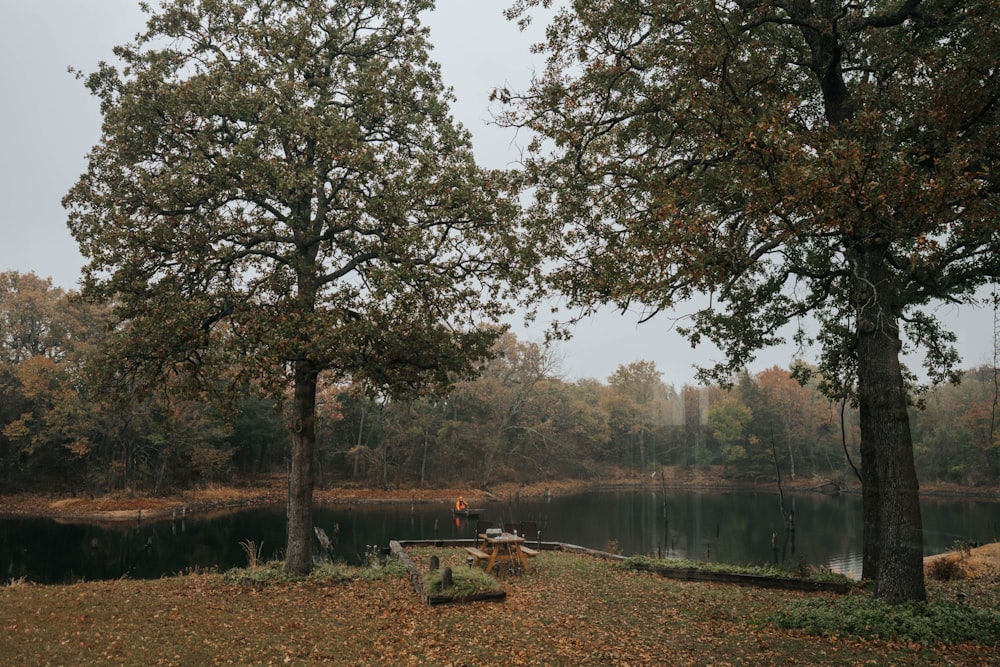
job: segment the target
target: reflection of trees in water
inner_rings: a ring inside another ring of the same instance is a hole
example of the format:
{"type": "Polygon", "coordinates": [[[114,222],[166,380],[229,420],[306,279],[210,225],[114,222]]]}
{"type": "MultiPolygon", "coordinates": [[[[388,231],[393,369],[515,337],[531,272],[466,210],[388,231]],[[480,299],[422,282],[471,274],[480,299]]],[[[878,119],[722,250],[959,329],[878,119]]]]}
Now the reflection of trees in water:
{"type": "MultiPolygon", "coordinates": [[[[646,554],[743,564],[773,561],[772,535],[776,534],[782,562],[834,566],[849,572],[861,550],[860,497],[786,494],[786,507],[794,508],[795,532],[786,536],[778,509],[777,493],[664,491],[652,491],[593,493],[546,499],[484,503],[483,520],[498,523],[536,522],[542,541],[564,542],[601,550],[614,540],[623,555],[646,554]]],[[[244,567],[247,559],[238,542],[248,539],[263,547],[262,560],[279,558],[284,541],[285,519],[282,507],[241,511],[208,519],[193,517],[109,526],[65,524],[44,520],[0,520],[0,576],[5,580],[23,577],[42,583],[119,578],[154,578],[196,569],[244,567]]],[[[336,524],[340,529],[335,557],[349,563],[360,563],[369,547],[385,547],[390,539],[470,539],[475,533],[477,520],[454,521],[450,504],[405,503],[380,505],[328,505],[317,508],[315,522],[330,534],[336,524]]],[[[973,542],[993,541],[1000,525],[1000,502],[932,498],[924,504],[927,554],[948,550],[957,539],[973,542]]]]}

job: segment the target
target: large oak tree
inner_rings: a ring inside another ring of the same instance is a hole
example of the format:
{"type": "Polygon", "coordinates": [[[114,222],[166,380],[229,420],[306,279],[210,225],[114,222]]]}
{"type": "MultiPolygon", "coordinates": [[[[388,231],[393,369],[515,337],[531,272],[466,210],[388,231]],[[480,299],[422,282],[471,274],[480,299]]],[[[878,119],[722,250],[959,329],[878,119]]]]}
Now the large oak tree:
{"type": "Polygon", "coordinates": [[[84,81],[100,101],[104,119],[101,141],[90,152],[88,168],[65,198],[70,227],[86,258],[85,292],[114,302],[118,324],[106,341],[108,379],[144,384],[170,374],[212,382],[211,364],[240,371],[226,377],[234,385],[252,381],[289,396],[291,445],[286,571],[301,573],[310,569],[317,382],[322,373],[336,381],[359,381],[379,392],[400,393],[450,383],[473,372],[500,331],[479,325],[505,312],[502,278],[511,278],[505,243],[514,209],[503,194],[503,175],[482,170],[474,164],[469,134],[449,117],[450,91],[444,88],[418,15],[433,8],[433,0],[165,0],[133,42],[114,49],[120,65],[103,64],[84,81]]]}
{"type": "MultiPolygon", "coordinates": [[[[934,316],[937,303],[974,303],[977,289],[1000,275],[997,186],[1000,7],[994,0],[601,0],[571,0],[557,11],[540,46],[548,64],[526,92],[498,90],[496,96],[511,104],[501,122],[532,129],[539,137],[525,161],[536,202],[529,216],[539,229],[538,243],[559,239],[549,252],[560,262],[549,278],[585,312],[602,304],[644,305],[646,316],[671,310],[696,294],[711,294],[709,305],[697,308],[684,331],[693,343],[710,339],[727,354],[715,371],[728,376],[752,359],[757,350],[780,341],[789,322],[800,340],[818,339],[830,393],[855,392],[861,417],[865,519],[865,576],[875,579],[877,596],[893,602],[924,598],[921,521],[908,418],[908,373],[899,360],[901,352],[922,345],[932,379],[949,378],[955,358],[952,336],[934,316]],[[818,335],[799,325],[808,315],[818,322],[818,335]]],[[[551,6],[551,0],[518,0],[509,15],[527,21],[533,8],[551,6]]]]}

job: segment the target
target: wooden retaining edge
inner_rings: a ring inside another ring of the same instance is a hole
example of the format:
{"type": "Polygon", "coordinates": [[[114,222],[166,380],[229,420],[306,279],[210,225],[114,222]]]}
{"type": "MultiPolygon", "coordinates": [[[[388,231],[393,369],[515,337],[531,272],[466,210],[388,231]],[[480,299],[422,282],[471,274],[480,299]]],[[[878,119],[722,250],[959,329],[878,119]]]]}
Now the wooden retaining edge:
{"type": "Polygon", "coordinates": [[[426,604],[433,606],[444,604],[452,604],[474,602],[478,601],[489,602],[502,602],[506,600],[506,591],[500,590],[501,591],[485,592],[472,595],[459,597],[443,595],[424,595],[426,604]]]}
{"type": "MultiPolygon", "coordinates": [[[[638,570],[652,572],[666,578],[682,580],[724,583],[765,588],[846,594],[852,586],[845,582],[820,581],[771,576],[736,573],[713,572],[691,568],[674,568],[642,563],[634,563],[629,566],[638,570]]],[[[630,559],[624,556],[566,543],[543,543],[544,548],[555,549],[567,552],[588,555],[622,563],[630,559]]]]}
{"type": "Polygon", "coordinates": [[[817,581],[782,577],[736,573],[711,572],[690,568],[674,568],[643,563],[634,563],[629,566],[638,570],[652,572],[660,576],[678,580],[723,583],[768,588],[817,592],[821,591],[842,594],[846,594],[850,586],[844,582],[817,581]]]}
{"type": "Polygon", "coordinates": [[[565,543],[552,543],[557,545],[554,548],[564,552],[588,555],[605,559],[617,562],[623,562],[627,560],[627,557],[617,554],[592,549],[576,545],[565,543]]]}
{"type": "MultiPolygon", "coordinates": [[[[736,573],[710,572],[693,568],[673,568],[643,563],[634,563],[630,566],[638,570],[651,572],[663,577],[677,580],[713,582],[765,588],[846,594],[852,586],[845,582],[829,582],[760,575],[736,573]]],[[[621,563],[627,561],[628,557],[571,544],[556,542],[535,542],[532,547],[547,550],[556,550],[593,556],[621,563]]],[[[478,541],[471,539],[457,539],[453,540],[407,540],[395,542],[403,552],[403,546],[423,546],[456,547],[475,545],[478,541]]],[[[412,562],[406,554],[406,561],[412,562]]]]}
{"type": "MultiPolygon", "coordinates": [[[[399,540],[395,541],[403,548],[410,547],[453,547],[478,546],[480,540],[474,539],[463,539],[432,540],[423,539],[419,540],[399,540]]],[[[533,548],[545,550],[558,550],[564,545],[556,542],[541,542],[534,540],[525,541],[525,546],[529,546],[533,548]]]]}

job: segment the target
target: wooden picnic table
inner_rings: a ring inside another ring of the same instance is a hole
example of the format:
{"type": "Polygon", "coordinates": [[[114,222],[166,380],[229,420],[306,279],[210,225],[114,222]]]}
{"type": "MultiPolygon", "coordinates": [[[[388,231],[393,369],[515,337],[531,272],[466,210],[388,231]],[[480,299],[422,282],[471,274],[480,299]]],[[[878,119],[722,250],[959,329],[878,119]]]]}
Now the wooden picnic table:
{"type": "Polygon", "coordinates": [[[508,533],[502,533],[498,535],[480,534],[481,546],[479,551],[489,558],[485,570],[489,572],[499,568],[502,563],[511,563],[525,572],[528,572],[527,558],[522,545],[526,542],[524,537],[508,533]]]}

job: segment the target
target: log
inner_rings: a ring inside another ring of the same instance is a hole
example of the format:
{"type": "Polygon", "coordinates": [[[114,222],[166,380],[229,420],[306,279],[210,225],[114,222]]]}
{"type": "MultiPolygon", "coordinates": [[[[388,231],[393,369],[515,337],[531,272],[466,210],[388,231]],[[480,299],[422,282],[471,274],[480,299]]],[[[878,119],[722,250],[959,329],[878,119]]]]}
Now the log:
{"type": "Polygon", "coordinates": [[[638,570],[651,572],[667,578],[689,581],[697,581],[723,583],[769,588],[805,591],[820,591],[846,594],[850,587],[846,582],[822,581],[782,577],[736,573],[713,572],[689,568],[676,568],[644,563],[635,563],[630,566],[638,570]]]}
{"type": "Polygon", "coordinates": [[[427,604],[433,606],[445,604],[457,604],[481,601],[490,602],[503,602],[506,598],[506,592],[502,590],[500,591],[492,591],[457,597],[453,596],[436,594],[427,595],[425,598],[427,604]]]}

